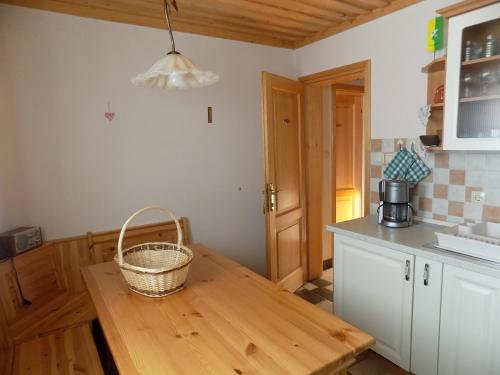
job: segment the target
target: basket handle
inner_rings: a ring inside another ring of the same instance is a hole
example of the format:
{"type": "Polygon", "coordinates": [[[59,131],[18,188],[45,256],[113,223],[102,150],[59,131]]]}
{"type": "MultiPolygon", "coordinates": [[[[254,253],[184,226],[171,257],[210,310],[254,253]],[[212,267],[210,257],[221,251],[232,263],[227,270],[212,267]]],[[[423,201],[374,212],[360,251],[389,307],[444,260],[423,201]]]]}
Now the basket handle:
{"type": "Polygon", "coordinates": [[[118,256],[119,264],[122,265],[123,263],[123,254],[122,245],[126,230],[130,222],[137,216],[143,212],[153,210],[157,210],[161,211],[172,218],[175,223],[177,230],[178,235],[177,248],[179,249],[182,245],[182,241],[183,235],[181,227],[175,215],[171,210],[164,208],[156,206],[149,206],[141,209],[137,211],[129,217],[122,227],[119,237],[117,250],[118,252],[118,256]]]}

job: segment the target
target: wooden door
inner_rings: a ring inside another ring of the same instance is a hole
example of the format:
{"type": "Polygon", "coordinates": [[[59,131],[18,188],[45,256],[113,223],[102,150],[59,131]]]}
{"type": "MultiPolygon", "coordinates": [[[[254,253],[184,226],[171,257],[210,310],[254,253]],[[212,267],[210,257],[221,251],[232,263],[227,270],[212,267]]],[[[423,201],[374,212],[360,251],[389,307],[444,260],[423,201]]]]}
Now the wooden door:
{"type": "Polygon", "coordinates": [[[272,280],[292,292],[306,282],[307,276],[305,194],[303,170],[303,112],[302,108],[303,96],[303,85],[299,82],[264,72],[262,76],[263,106],[263,124],[265,175],[265,200],[264,209],[266,220],[266,237],[268,277],[272,280]]]}
{"type": "Polygon", "coordinates": [[[500,374],[500,279],[451,266],[445,264],[443,274],[440,337],[439,348],[439,375],[455,375],[476,374],[489,375],[500,374]]]}
{"type": "Polygon", "coordinates": [[[439,332],[441,304],[441,292],[443,263],[434,261],[417,256],[415,261],[414,296],[412,335],[411,372],[417,375],[438,375],[438,368],[439,332]]]}
{"type": "Polygon", "coordinates": [[[409,372],[410,360],[413,288],[413,278],[414,256],[394,250],[336,234],[334,238],[334,313],[346,321],[375,337],[376,343],[373,350],[409,372]]]}

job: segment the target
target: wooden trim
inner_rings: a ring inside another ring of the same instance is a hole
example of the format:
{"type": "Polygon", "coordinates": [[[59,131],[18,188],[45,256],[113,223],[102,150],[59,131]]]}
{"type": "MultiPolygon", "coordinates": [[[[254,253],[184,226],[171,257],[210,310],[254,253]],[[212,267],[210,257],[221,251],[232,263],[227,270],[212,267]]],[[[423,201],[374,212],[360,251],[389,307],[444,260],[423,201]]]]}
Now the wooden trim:
{"type": "Polygon", "coordinates": [[[323,96],[323,87],[318,85],[306,84],[304,89],[304,93],[306,144],[306,181],[307,221],[308,279],[314,279],[322,276],[323,244],[323,218],[322,214],[323,204],[323,96]]]}
{"type": "Polygon", "coordinates": [[[499,0],[467,0],[460,2],[441,9],[437,10],[437,13],[446,18],[452,17],[484,7],[499,2],[499,0]]]}
{"type": "Polygon", "coordinates": [[[363,60],[365,61],[358,62],[343,66],[308,75],[300,77],[298,79],[306,84],[310,84],[314,85],[317,84],[321,86],[327,86],[335,84],[340,84],[356,79],[362,79],[366,69],[367,64],[370,63],[370,60],[363,60]]]}
{"type": "Polygon", "coordinates": [[[295,43],[295,49],[299,48],[312,43],[326,38],[363,24],[378,18],[389,14],[420,2],[423,0],[395,0],[385,7],[375,9],[369,13],[360,15],[352,20],[346,21],[338,25],[336,25],[321,32],[316,33],[312,36],[308,38],[305,38],[295,43]]]}
{"type": "MultiPolygon", "coordinates": [[[[343,84],[354,79],[364,79],[363,112],[363,140],[362,157],[364,162],[362,174],[362,216],[369,215],[370,195],[370,174],[371,130],[371,60],[367,60],[305,76],[299,78],[305,85],[306,141],[307,157],[307,181],[308,255],[309,280],[322,276],[322,230],[324,230],[322,223],[322,210],[323,148],[322,118],[318,121],[318,111],[322,113],[322,97],[316,98],[325,86],[343,84]]],[[[332,174],[332,183],[336,182],[332,174]]],[[[335,210],[332,209],[333,214],[335,219],[335,210]]],[[[336,96],[332,93],[332,98],[336,96]]]]}
{"type": "Polygon", "coordinates": [[[369,215],[370,211],[370,177],[371,155],[371,101],[372,89],[371,66],[371,59],[365,62],[364,78],[365,86],[364,84],[365,94],[363,97],[363,125],[364,135],[363,139],[364,145],[363,149],[364,163],[362,175],[363,177],[362,185],[363,187],[362,196],[364,200],[362,207],[363,216],[369,215]]]}
{"type": "Polygon", "coordinates": [[[362,96],[364,93],[364,86],[358,86],[346,84],[336,84],[335,87],[335,91],[336,93],[341,95],[345,94],[353,96],[362,96]]]}

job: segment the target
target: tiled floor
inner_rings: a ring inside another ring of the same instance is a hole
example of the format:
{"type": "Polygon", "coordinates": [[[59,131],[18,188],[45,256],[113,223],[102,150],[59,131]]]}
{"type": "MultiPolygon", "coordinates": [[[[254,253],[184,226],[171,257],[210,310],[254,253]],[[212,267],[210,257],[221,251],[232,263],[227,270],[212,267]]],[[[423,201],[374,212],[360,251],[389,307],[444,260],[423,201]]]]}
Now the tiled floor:
{"type": "MultiPolygon", "coordinates": [[[[333,268],[324,271],[322,278],[311,281],[305,284],[294,293],[304,299],[333,314],[333,268]]],[[[409,374],[377,354],[370,350],[357,358],[358,362],[348,370],[348,375],[400,375],[409,374]]]]}
{"type": "Polygon", "coordinates": [[[327,269],[329,270],[324,271],[323,277],[312,281],[307,283],[297,290],[295,294],[304,299],[308,301],[329,312],[333,312],[333,273],[332,269],[327,269]]]}

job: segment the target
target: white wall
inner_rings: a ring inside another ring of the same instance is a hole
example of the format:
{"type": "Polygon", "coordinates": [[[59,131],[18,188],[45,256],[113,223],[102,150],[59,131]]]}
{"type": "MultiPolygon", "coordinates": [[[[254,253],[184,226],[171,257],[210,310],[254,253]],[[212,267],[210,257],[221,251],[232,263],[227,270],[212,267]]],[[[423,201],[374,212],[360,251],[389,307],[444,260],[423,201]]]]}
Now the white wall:
{"type": "Polygon", "coordinates": [[[434,56],[426,51],[426,39],[427,21],[436,15],[435,10],[456,2],[456,0],[427,0],[404,9],[299,49],[294,54],[296,74],[301,76],[365,60],[372,59],[372,138],[380,138],[415,137],[426,132],[418,120],[417,113],[418,108],[426,104],[426,75],[421,72],[421,68],[431,61],[434,56]]]}
{"type": "Polygon", "coordinates": [[[263,184],[260,99],[260,71],[265,70],[284,75],[293,75],[292,51],[213,38],[176,33],[177,48],[200,66],[219,73],[222,79],[216,86],[195,90],[171,92],[131,86],[129,78],[145,70],[166,51],[168,39],[166,31],[76,17],[4,5],[0,5],[0,76],[1,80],[0,189],[0,231],[16,225],[23,219],[25,223],[41,225],[48,239],[119,227],[133,211],[145,205],[154,204],[170,207],[178,214],[189,217],[194,238],[261,272],[265,269],[264,227],[261,192],[263,184]],[[117,115],[110,125],[103,117],[108,102],[117,115]],[[214,106],[214,125],[207,125],[207,106],[214,106]],[[22,171],[15,180],[11,174],[22,171]]]}

